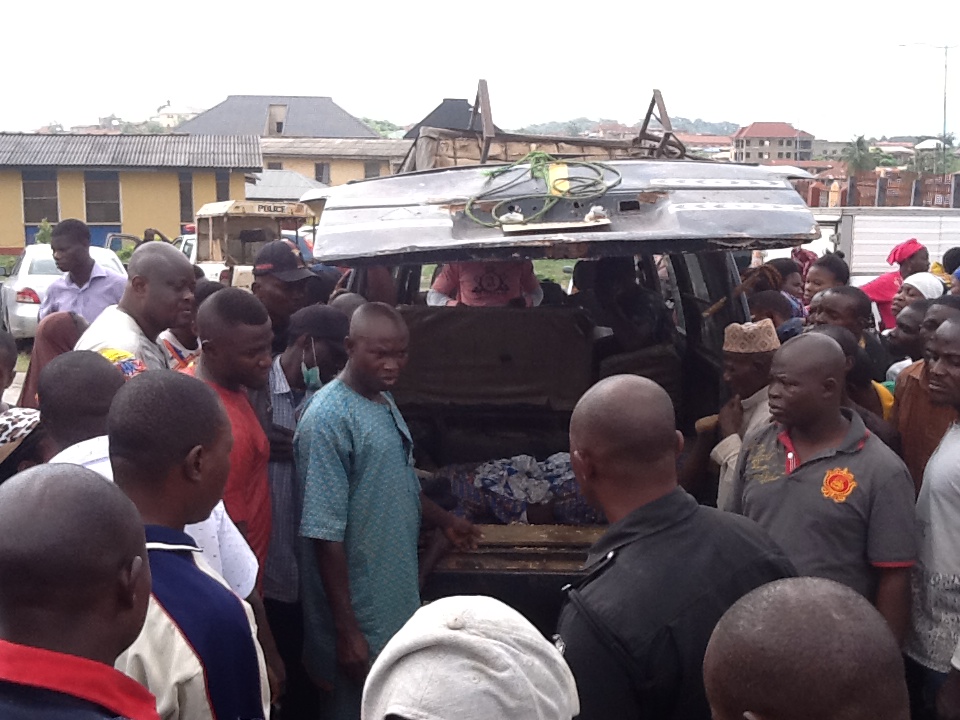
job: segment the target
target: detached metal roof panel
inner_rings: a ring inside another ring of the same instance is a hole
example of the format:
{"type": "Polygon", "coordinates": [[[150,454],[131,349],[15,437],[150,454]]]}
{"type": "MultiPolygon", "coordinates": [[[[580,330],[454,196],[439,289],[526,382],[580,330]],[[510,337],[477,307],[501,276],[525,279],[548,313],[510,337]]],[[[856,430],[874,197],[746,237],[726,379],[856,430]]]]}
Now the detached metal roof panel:
{"type": "Polygon", "coordinates": [[[0,167],[165,168],[196,168],[258,170],[263,167],[258,136],[217,136],[161,135],[0,134],[0,167]]]}
{"type": "MultiPolygon", "coordinates": [[[[466,215],[465,207],[469,199],[484,195],[474,214],[489,221],[494,204],[504,200],[501,210],[512,208],[529,218],[541,207],[549,192],[546,181],[530,177],[529,166],[517,166],[496,178],[490,176],[493,165],[463,167],[397,175],[306,193],[300,200],[322,210],[313,254],[323,261],[392,262],[446,261],[508,257],[559,258],[732,249],[756,249],[799,245],[819,238],[819,231],[812,212],[791,185],[790,178],[810,175],[796,170],[717,163],[628,160],[603,163],[602,196],[581,200],[562,198],[543,218],[515,233],[483,226],[466,215]],[[594,205],[602,206],[610,223],[587,225],[584,218],[594,205]]],[[[572,184],[594,177],[587,166],[572,163],[565,168],[572,184]]]]}
{"type": "Polygon", "coordinates": [[[261,138],[261,147],[263,154],[269,156],[317,157],[343,158],[348,157],[379,159],[403,159],[413,144],[413,141],[400,139],[376,138],[261,138]]]}
{"type": "Polygon", "coordinates": [[[328,187],[324,184],[293,171],[283,170],[265,170],[254,175],[256,183],[247,182],[245,195],[247,200],[266,200],[297,201],[306,192],[313,189],[328,187]]]}

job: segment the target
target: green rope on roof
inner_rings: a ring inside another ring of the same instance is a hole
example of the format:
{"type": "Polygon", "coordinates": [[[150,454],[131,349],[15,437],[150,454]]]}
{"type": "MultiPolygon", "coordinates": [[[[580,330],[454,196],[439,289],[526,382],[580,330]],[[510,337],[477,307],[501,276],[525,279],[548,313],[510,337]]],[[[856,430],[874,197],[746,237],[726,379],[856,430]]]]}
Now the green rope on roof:
{"type": "Polygon", "coordinates": [[[542,201],[542,206],[532,215],[524,218],[520,224],[534,223],[541,219],[561,200],[578,201],[586,204],[598,199],[622,182],[622,175],[618,170],[603,163],[579,160],[563,160],[541,151],[534,151],[512,164],[493,168],[484,172],[492,181],[523,166],[528,166],[528,170],[499,185],[490,188],[470,198],[465,207],[465,215],[478,224],[490,228],[502,227],[505,223],[503,217],[509,213],[508,208],[522,201],[533,200],[542,201]],[[541,192],[512,196],[499,201],[491,210],[492,221],[481,220],[475,213],[475,206],[494,195],[499,195],[531,179],[544,182],[545,189],[541,192]],[[549,186],[550,165],[566,165],[568,169],[567,176],[558,178],[549,186]],[[569,171],[575,168],[586,170],[585,175],[575,175],[569,171]],[[608,183],[605,178],[611,174],[614,178],[608,183]]]}

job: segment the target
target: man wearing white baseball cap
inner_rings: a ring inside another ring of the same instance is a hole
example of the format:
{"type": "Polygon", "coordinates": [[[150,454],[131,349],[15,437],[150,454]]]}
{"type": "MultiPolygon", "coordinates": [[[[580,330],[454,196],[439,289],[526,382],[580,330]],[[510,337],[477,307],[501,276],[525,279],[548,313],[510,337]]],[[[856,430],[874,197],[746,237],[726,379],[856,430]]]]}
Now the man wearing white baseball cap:
{"type": "Polygon", "coordinates": [[[540,720],[572,720],[580,710],[575,680],[560,652],[552,645],[518,612],[496,599],[482,596],[457,596],[438,600],[420,609],[388,643],[373,665],[364,687],[361,720],[505,720],[509,718],[528,718],[540,720]]]}

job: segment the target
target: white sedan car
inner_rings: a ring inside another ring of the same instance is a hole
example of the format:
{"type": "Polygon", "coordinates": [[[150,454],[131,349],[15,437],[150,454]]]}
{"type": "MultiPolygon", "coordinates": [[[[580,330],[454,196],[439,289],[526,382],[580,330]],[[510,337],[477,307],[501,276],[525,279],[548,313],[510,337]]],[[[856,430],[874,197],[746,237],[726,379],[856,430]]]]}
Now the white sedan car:
{"type": "MultiPolygon", "coordinates": [[[[30,339],[35,336],[40,305],[45,298],[48,287],[63,274],[56,267],[51,246],[46,244],[35,244],[26,247],[4,281],[0,293],[0,321],[5,329],[17,340],[30,339]]],[[[90,250],[92,258],[107,270],[126,276],[126,270],[117,255],[107,248],[92,246],[90,250]]],[[[5,274],[0,267],[0,276],[5,274]]]]}

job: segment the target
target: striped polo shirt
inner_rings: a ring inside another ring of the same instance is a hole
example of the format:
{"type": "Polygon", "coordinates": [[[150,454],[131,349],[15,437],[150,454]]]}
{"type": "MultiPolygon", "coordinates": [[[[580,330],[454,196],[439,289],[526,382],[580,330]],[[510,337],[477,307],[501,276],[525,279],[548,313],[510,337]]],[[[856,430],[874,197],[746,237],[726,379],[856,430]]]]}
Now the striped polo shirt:
{"type": "Polygon", "coordinates": [[[182,531],[148,524],[145,529],[152,576],[152,591],[145,624],[140,636],[117,661],[116,667],[142,684],[155,695],[160,716],[208,720],[261,720],[269,716],[269,690],[263,655],[256,637],[256,626],[252,611],[203,560],[194,541],[182,531]]]}

